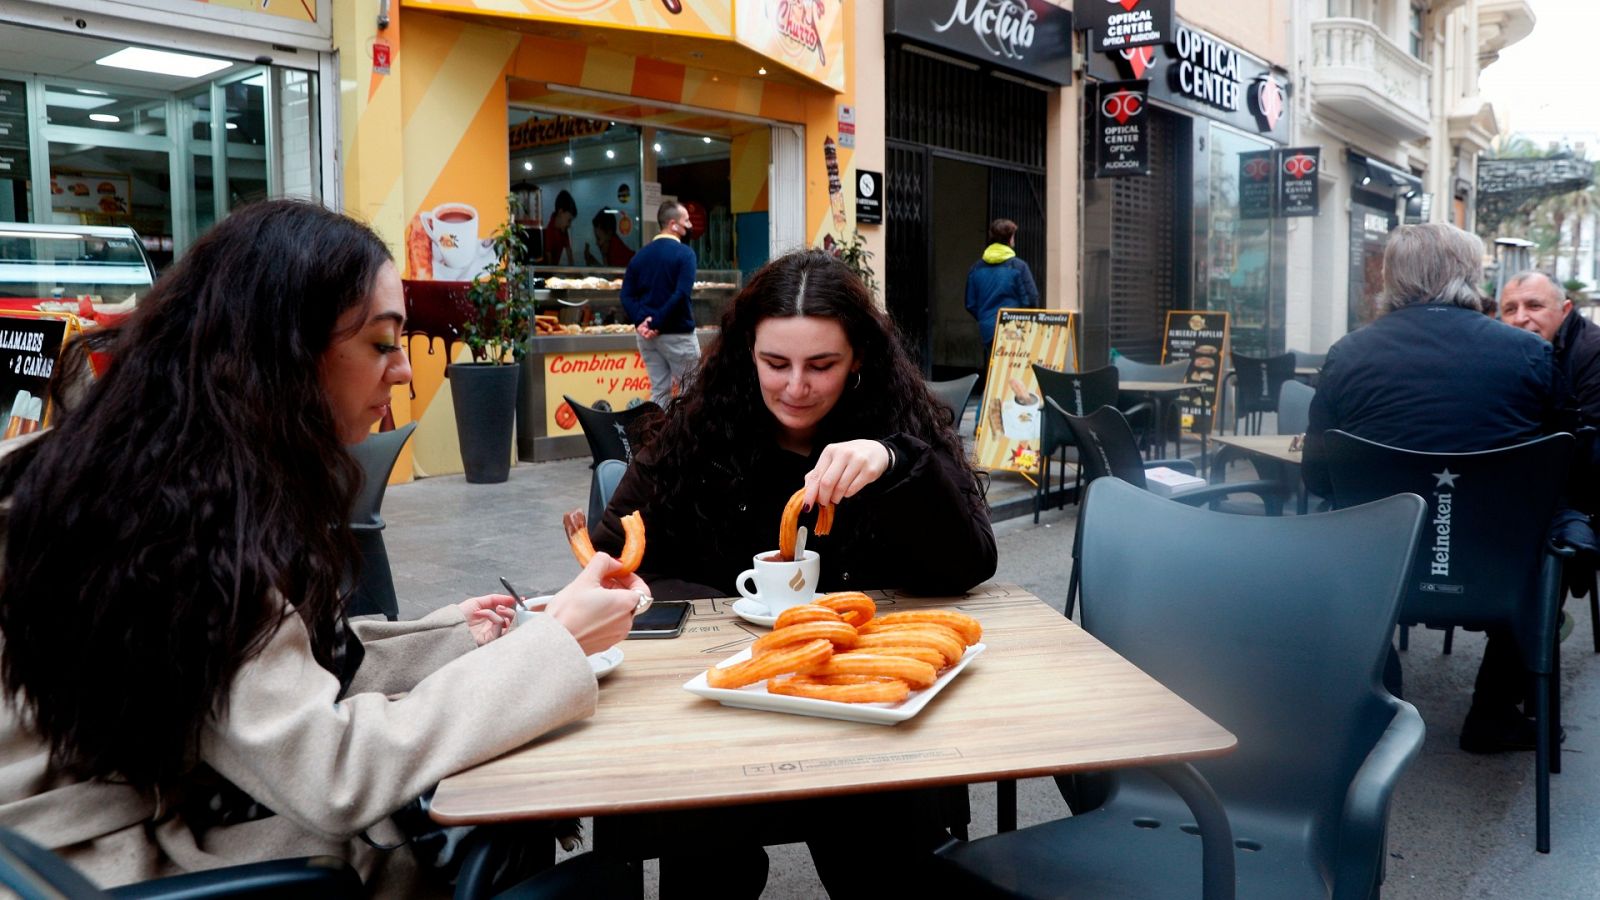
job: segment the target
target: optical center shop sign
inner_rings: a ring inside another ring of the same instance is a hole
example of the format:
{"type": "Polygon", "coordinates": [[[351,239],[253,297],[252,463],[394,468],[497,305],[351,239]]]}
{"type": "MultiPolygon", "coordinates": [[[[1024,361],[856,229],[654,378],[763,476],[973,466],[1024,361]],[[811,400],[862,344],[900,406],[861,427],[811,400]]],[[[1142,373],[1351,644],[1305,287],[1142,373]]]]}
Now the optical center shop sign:
{"type": "Polygon", "coordinates": [[[1136,81],[1100,83],[1098,93],[1096,159],[1095,178],[1149,175],[1146,105],[1148,81],[1136,81]]]}
{"type": "Polygon", "coordinates": [[[1133,47],[1162,44],[1172,40],[1174,28],[1174,0],[1077,0],[1078,30],[1091,30],[1092,40],[1091,53],[1112,52],[1133,47]]]}
{"type": "Polygon", "coordinates": [[[950,52],[972,60],[1058,85],[1070,85],[1072,70],[1071,51],[1072,13],[1044,0],[889,0],[885,9],[886,33],[950,52]]]}

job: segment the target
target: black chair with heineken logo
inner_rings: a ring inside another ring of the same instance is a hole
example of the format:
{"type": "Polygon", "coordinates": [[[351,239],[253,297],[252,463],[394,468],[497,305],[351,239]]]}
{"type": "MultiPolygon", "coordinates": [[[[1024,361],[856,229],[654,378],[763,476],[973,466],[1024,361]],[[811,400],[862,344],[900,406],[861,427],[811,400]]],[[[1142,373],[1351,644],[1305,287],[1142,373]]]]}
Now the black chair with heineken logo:
{"type": "MultiPolygon", "coordinates": [[[[1293,381],[1296,364],[1296,354],[1291,352],[1276,356],[1261,358],[1235,353],[1231,353],[1232,368],[1230,374],[1234,381],[1235,407],[1231,419],[1236,433],[1241,433],[1238,428],[1238,420],[1245,419],[1249,434],[1260,434],[1264,413],[1277,411],[1280,391],[1285,383],[1293,381]]],[[[1222,401],[1226,404],[1226,393],[1222,401]]]]}
{"type": "MultiPolygon", "coordinates": [[[[1041,466],[1034,501],[1034,523],[1038,522],[1041,509],[1048,494],[1052,457],[1059,457],[1058,497],[1065,499],[1066,450],[1075,446],[1072,431],[1058,409],[1082,417],[1103,406],[1115,406],[1118,396],[1119,370],[1112,366],[1081,373],[1060,372],[1034,363],[1032,368],[1042,396],[1055,402],[1045,406],[1040,435],[1040,451],[1041,466]]],[[[1082,498],[1082,465],[1080,461],[1075,478],[1074,498],[1082,498]]]]}
{"type": "MultiPolygon", "coordinates": [[[[1323,437],[1334,508],[1347,508],[1404,492],[1421,495],[1430,507],[1402,600],[1398,623],[1473,629],[1505,628],[1512,635],[1522,666],[1533,676],[1536,734],[1536,848],[1549,853],[1549,774],[1560,772],[1559,642],[1562,565],[1575,551],[1552,543],[1548,536],[1576,442],[1571,434],[1555,434],[1508,448],[1474,453],[1424,453],[1382,445],[1332,429],[1323,437]]],[[[1391,689],[1398,691],[1398,655],[1391,658],[1391,689]]]]}

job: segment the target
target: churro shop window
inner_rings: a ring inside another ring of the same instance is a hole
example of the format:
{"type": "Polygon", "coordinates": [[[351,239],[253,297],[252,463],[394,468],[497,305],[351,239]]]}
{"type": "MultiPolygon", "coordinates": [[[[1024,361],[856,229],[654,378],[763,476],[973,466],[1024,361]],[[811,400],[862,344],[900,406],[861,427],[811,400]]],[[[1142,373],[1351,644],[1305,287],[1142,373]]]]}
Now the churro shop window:
{"type": "Polygon", "coordinates": [[[694,231],[691,241],[701,269],[737,269],[730,201],[730,141],[724,137],[512,107],[509,113],[510,191],[522,204],[522,223],[534,231],[534,254],[538,264],[549,267],[625,268],[636,252],[657,234],[656,212],[661,200],[676,199],[687,206],[694,231]]]}

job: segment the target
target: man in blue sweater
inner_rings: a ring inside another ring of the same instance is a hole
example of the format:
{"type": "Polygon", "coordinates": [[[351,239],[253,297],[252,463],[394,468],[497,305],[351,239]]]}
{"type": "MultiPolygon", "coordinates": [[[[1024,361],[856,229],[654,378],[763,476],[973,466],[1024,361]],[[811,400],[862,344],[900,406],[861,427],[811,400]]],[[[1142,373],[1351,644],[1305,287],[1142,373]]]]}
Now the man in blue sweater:
{"type": "Polygon", "coordinates": [[[674,384],[682,385],[696,370],[701,356],[690,302],[698,263],[694,251],[683,243],[691,232],[689,214],[682,204],[671,200],[661,203],[656,220],[661,232],[628,262],[621,291],[621,302],[637,330],[639,350],[651,380],[652,400],[664,408],[672,400],[674,384]]]}

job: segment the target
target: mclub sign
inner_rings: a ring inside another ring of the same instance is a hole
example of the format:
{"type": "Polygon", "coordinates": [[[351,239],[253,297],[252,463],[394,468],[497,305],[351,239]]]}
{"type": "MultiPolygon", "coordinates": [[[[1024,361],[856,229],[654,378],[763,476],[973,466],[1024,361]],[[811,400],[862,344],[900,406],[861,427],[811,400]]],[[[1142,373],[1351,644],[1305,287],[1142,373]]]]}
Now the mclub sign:
{"type": "Polygon", "coordinates": [[[1046,0],[888,0],[885,9],[886,33],[965,57],[981,64],[996,67],[1058,85],[1071,84],[1071,49],[1072,13],[1046,0]]]}

